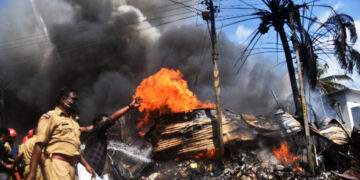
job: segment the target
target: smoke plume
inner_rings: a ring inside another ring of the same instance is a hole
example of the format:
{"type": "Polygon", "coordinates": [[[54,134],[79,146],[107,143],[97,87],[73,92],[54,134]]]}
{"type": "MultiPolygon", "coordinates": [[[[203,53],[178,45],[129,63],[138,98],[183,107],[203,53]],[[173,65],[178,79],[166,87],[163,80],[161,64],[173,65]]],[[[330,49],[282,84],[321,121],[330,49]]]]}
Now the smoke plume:
{"type": "MultiPolygon", "coordinates": [[[[189,21],[175,21],[196,14],[166,0],[105,0],[101,1],[97,0],[35,0],[33,1],[8,1],[1,8],[0,15],[2,26],[0,30],[0,80],[5,99],[4,116],[8,125],[22,131],[35,126],[41,114],[55,107],[56,94],[62,86],[71,86],[79,90],[81,110],[80,125],[88,125],[95,114],[100,112],[111,113],[118,108],[128,104],[137,86],[142,79],[157,72],[162,67],[178,69],[184,74],[184,79],[188,81],[190,89],[202,100],[213,99],[214,94],[210,42],[206,26],[195,25],[189,21]],[[40,18],[35,15],[39,14],[40,18]]],[[[258,56],[250,58],[241,71],[237,74],[234,64],[241,53],[241,46],[230,41],[223,33],[219,38],[219,57],[222,100],[222,106],[239,113],[243,112],[258,114],[264,114],[272,110],[277,104],[271,92],[272,88],[280,100],[286,100],[290,93],[289,84],[286,72],[276,72],[268,58],[258,56]]],[[[191,6],[195,2],[188,2],[191,6]]]]}

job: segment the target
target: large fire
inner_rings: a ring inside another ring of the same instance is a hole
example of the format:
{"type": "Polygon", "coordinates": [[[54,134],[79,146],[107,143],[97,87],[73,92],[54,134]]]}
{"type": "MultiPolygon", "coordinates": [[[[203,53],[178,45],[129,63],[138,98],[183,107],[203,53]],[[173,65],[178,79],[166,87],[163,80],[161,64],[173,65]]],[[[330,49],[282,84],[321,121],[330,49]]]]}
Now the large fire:
{"type": "Polygon", "coordinates": [[[143,80],[136,90],[134,97],[139,96],[143,98],[143,102],[139,110],[141,112],[145,111],[145,117],[141,119],[137,126],[140,127],[144,124],[148,123],[149,117],[151,112],[158,111],[160,114],[172,112],[182,112],[191,111],[198,108],[212,108],[216,106],[208,101],[204,103],[197,99],[196,95],[188,89],[187,82],[182,78],[182,74],[179,70],[175,70],[164,68],[162,68],[159,72],[143,80]]]}
{"type": "Polygon", "coordinates": [[[301,172],[303,171],[302,169],[297,162],[298,158],[290,152],[290,148],[287,142],[286,141],[282,141],[280,146],[278,149],[274,144],[273,148],[273,152],[276,158],[280,161],[289,165],[296,165],[296,169],[301,172]]]}

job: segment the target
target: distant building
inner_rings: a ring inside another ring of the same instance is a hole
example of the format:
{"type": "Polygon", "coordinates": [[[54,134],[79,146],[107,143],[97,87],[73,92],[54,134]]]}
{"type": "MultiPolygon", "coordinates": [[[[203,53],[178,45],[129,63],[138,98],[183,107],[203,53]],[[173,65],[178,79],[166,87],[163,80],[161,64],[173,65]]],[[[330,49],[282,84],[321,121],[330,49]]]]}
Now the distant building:
{"type": "Polygon", "coordinates": [[[345,122],[345,126],[351,130],[355,127],[360,130],[360,90],[358,89],[353,89],[348,88],[331,93],[330,92],[327,96],[328,98],[330,103],[334,109],[342,118],[341,120],[345,122]]]}

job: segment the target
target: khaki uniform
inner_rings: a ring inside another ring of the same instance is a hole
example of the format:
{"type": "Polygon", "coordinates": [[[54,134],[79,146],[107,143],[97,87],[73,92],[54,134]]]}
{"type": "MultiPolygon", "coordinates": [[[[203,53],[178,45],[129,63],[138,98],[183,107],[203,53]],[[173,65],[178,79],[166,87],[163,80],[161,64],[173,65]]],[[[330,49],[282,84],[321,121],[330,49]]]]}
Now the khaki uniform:
{"type": "Polygon", "coordinates": [[[50,157],[54,154],[58,154],[65,155],[70,157],[79,158],[80,156],[80,127],[78,123],[70,116],[66,116],[57,106],[54,110],[50,111],[42,116],[39,121],[37,130],[38,130],[36,143],[43,143],[45,146],[44,153],[51,158],[46,159],[45,164],[45,170],[47,179],[52,180],[71,180],[75,179],[75,165],[58,159],[53,159],[50,157]]]}
{"type": "MultiPolygon", "coordinates": [[[[23,174],[25,178],[29,175],[30,171],[30,165],[32,154],[36,141],[36,135],[35,135],[23,144],[20,146],[19,153],[23,153],[24,167],[24,174],[23,174]]],[[[42,176],[40,165],[39,165],[37,169],[36,178],[36,180],[43,180],[43,174],[42,176]]]]}
{"type": "Polygon", "coordinates": [[[12,152],[12,147],[10,143],[9,142],[5,142],[4,146],[5,148],[7,153],[10,154],[11,150],[12,152]]]}

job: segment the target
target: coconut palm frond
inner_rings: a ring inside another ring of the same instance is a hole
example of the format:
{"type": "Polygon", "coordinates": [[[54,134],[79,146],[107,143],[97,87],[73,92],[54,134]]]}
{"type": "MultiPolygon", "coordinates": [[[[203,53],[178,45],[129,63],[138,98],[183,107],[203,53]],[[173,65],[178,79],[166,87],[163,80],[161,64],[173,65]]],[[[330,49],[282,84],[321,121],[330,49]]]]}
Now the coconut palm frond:
{"type": "Polygon", "coordinates": [[[346,14],[338,13],[334,12],[320,27],[327,29],[333,36],[333,43],[335,51],[336,56],[341,68],[347,70],[345,71],[352,74],[354,67],[360,72],[360,53],[352,48],[353,44],[356,42],[357,38],[355,23],[352,17],[346,14]],[[351,44],[346,41],[349,36],[351,44]],[[350,32],[348,36],[347,30],[350,32]]]}
{"type": "Polygon", "coordinates": [[[317,75],[320,80],[320,76],[321,78],[327,71],[329,67],[330,66],[326,63],[322,64],[318,64],[317,66],[317,69],[318,75],[317,75]]]}
{"type": "Polygon", "coordinates": [[[356,50],[352,48],[350,48],[349,53],[349,57],[354,64],[355,64],[357,72],[360,73],[360,53],[356,50]]]}
{"type": "Polygon", "coordinates": [[[329,67],[327,63],[323,63],[325,64],[318,64],[317,69],[318,69],[317,73],[318,71],[318,85],[324,92],[329,93],[346,87],[345,85],[337,81],[353,81],[353,79],[349,76],[345,74],[341,74],[329,75],[324,77],[323,75],[326,74],[327,71],[329,67]]]}
{"type": "Polygon", "coordinates": [[[320,80],[325,81],[337,81],[346,80],[353,81],[353,79],[347,75],[331,75],[329,76],[325,76],[327,77],[320,78],[320,80]]]}

